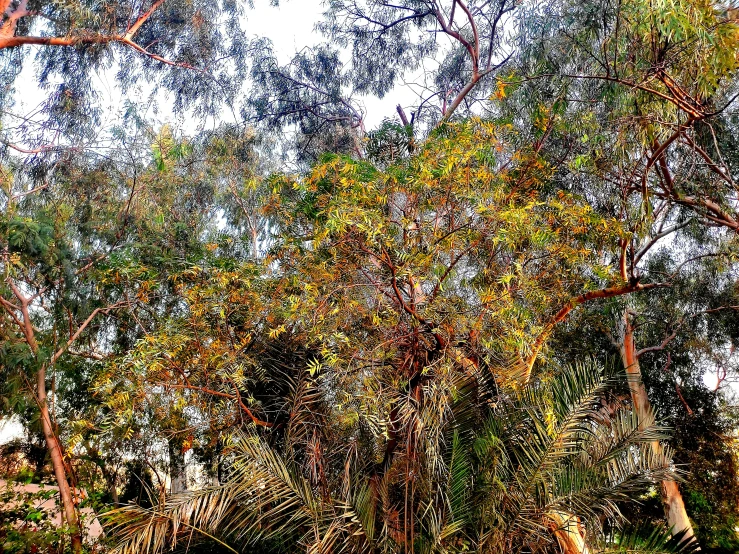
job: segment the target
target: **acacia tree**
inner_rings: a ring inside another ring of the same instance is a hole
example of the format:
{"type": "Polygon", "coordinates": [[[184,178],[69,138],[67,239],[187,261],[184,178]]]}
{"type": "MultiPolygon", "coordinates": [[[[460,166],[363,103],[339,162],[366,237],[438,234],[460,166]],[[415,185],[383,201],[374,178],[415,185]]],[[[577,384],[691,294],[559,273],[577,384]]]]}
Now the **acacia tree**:
{"type": "MultiPolygon", "coordinates": [[[[127,349],[163,315],[174,308],[165,275],[180,268],[203,251],[202,237],[210,227],[217,197],[220,207],[245,218],[230,189],[237,185],[227,179],[229,162],[252,155],[253,137],[229,129],[221,134],[215,131],[195,144],[177,138],[167,127],[157,134],[145,132],[142,144],[134,144],[113,158],[47,152],[44,159],[56,166],[52,172],[35,176],[44,184],[34,187],[22,166],[6,166],[3,178],[4,205],[0,220],[3,280],[0,299],[4,345],[1,365],[4,385],[5,413],[33,413],[38,418],[59,488],[66,521],[73,530],[74,548],[79,549],[81,540],[77,511],[82,494],[76,478],[86,459],[101,467],[111,495],[115,498],[118,476],[105,465],[116,464],[121,452],[136,451],[136,444],[122,444],[131,437],[106,427],[106,413],[91,423],[88,412],[99,410],[99,401],[91,396],[89,386],[98,364],[117,351],[127,349]],[[145,277],[156,269],[163,281],[146,283],[145,277]]],[[[143,413],[140,423],[150,425],[140,441],[142,445],[163,436],[172,446],[171,466],[177,467],[184,441],[180,424],[165,425],[164,418],[144,420],[143,413]]],[[[237,242],[231,252],[244,251],[244,246],[237,242]]]]}
{"type": "MultiPolygon", "coordinates": [[[[290,525],[268,518],[251,519],[251,502],[238,495],[253,496],[252,480],[190,497],[194,505],[168,504],[160,517],[132,520],[130,511],[119,514],[126,548],[163,547],[182,530],[201,525],[204,532],[241,542],[256,533],[277,541],[275,548],[293,548],[304,522],[288,508],[298,502],[317,517],[320,545],[349,539],[339,524],[318,517],[351,491],[352,475],[364,475],[363,504],[382,518],[383,534],[371,537],[372,516],[363,524],[365,536],[408,551],[452,537],[456,531],[433,527],[426,504],[437,465],[461,412],[481,410],[483,414],[522,386],[530,392],[546,386],[525,360],[537,356],[555,324],[563,318],[560,308],[645,289],[616,285],[620,278],[595,252],[607,244],[618,246],[618,222],[598,216],[576,197],[546,189],[551,170],[533,150],[512,148],[517,139],[510,129],[479,121],[456,127],[445,127],[413,157],[382,172],[366,163],[340,157],[329,158],[302,181],[275,179],[275,212],[284,237],[264,266],[226,266],[217,259],[184,273],[177,281],[188,309],[112,365],[102,385],[124,418],[137,410],[128,391],[135,390],[137,403],[146,403],[163,388],[217,420],[242,421],[276,449],[277,454],[259,448],[246,469],[266,464],[286,479],[280,487],[265,475],[268,497],[253,504],[285,513],[290,525]],[[469,401],[453,400],[469,386],[476,391],[469,401]]],[[[483,530],[509,501],[516,505],[501,535],[469,535],[478,548],[542,548],[556,537],[568,553],[595,541],[601,520],[588,508],[595,481],[582,482],[582,502],[569,503],[559,496],[534,498],[525,486],[520,497],[504,500],[484,490],[500,506],[483,512],[483,530]],[[544,525],[555,533],[532,533],[531,525],[544,525]]],[[[536,468],[580,451],[568,425],[570,411],[563,407],[562,419],[539,420],[543,450],[534,447],[522,470],[546,489],[562,467],[538,474],[536,468]]],[[[625,470],[623,483],[665,465],[651,446],[639,458],[645,465],[625,470]]],[[[626,435],[655,438],[648,414],[641,414],[626,435]]],[[[584,413],[601,406],[594,390],[582,397],[584,413]]],[[[604,415],[609,437],[620,426],[604,415]]],[[[571,500],[575,481],[567,480],[571,500]]]]}
{"type": "Polygon", "coordinates": [[[56,414],[49,407],[50,400],[55,406],[59,403],[54,386],[58,371],[61,383],[66,358],[72,354],[95,358],[101,356],[96,350],[93,329],[99,329],[100,319],[122,305],[97,294],[94,282],[90,277],[93,261],[98,254],[91,243],[77,236],[79,215],[62,195],[51,197],[38,190],[24,191],[20,182],[6,173],[4,210],[0,224],[2,231],[2,269],[4,278],[0,295],[0,303],[3,308],[3,331],[5,343],[2,368],[10,394],[27,396],[36,405],[38,416],[59,489],[65,518],[72,531],[73,548],[77,552],[81,546],[81,534],[76,506],[80,500],[71,466],[59,436],[56,414]],[[48,389],[50,376],[53,390],[48,389]]]}

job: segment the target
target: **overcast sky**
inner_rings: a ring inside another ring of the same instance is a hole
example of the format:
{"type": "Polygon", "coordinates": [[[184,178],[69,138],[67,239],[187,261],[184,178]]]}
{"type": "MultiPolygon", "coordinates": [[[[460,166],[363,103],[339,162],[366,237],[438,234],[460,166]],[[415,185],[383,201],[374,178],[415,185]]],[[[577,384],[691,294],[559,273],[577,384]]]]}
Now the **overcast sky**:
{"type": "MultiPolygon", "coordinates": [[[[254,0],[255,8],[247,12],[247,33],[252,36],[265,36],[273,42],[280,63],[287,63],[294,53],[304,48],[325,41],[321,34],[314,32],[314,26],[321,20],[324,9],[322,0],[281,0],[281,7],[271,7],[268,0],[254,0]]],[[[396,116],[395,105],[400,104],[406,107],[411,105],[417,97],[409,87],[399,86],[382,99],[367,96],[361,100],[365,110],[365,128],[370,129],[378,126],[383,118],[396,116]]]]}
{"type": "MultiPolygon", "coordinates": [[[[321,20],[324,9],[322,0],[282,0],[279,7],[270,6],[269,0],[254,0],[254,9],[246,9],[246,32],[250,38],[265,37],[271,40],[280,63],[287,63],[296,52],[324,41],[323,35],[314,31],[315,25],[321,20]]],[[[359,99],[365,115],[365,127],[369,129],[376,128],[385,117],[396,117],[395,107],[398,103],[406,107],[413,105],[417,97],[408,86],[398,86],[382,99],[367,97],[359,99]]],[[[111,70],[97,75],[93,80],[101,95],[101,104],[105,107],[101,129],[108,129],[114,126],[123,109],[121,95],[114,78],[115,71],[111,70]]],[[[40,90],[35,81],[32,64],[27,64],[20,78],[16,83],[17,89],[15,113],[28,114],[46,100],[48,91],[40,90]]],[[[178,122],[166,107],[166,102],[159,102],[162,107],[156,117],[158,123],[174,123],[186,132],[195,132],[198,121],[182,116],[178,122]]],[[[127,97],[138,103],[145,103],[149,92],[144,84],[127,97]]]]}

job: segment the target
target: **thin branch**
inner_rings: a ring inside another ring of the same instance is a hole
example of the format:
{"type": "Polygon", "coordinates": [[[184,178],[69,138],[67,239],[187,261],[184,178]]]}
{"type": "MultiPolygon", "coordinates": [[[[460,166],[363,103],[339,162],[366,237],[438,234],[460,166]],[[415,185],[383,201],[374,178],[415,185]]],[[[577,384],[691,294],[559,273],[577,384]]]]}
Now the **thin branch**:
{"type": "Polygon", "coordinates": [[[642,258],[659,240],[672,233],[687,226],[694,220],[691,218],[684,222],[670,227],[654,235],[636,254],[632,263],[636,266],[642,258]]]}
{"type": "Polygon", "coordinates": [[[236,400],[242,410],[257,425],[265,427],[274,427],[274,423],[268,422],[257,418],[246,405],[242,402],[240,398],[228,393],[224,393],[213,389],[192,385],[181,384],[161,383],[160,385],[166,388],[169,388],[191,390],[202,393],[225,398],[232,400],[236,400]]]}
{"type": "Polygon", "coordinates": [[[126,39],[131,40],[136,33],[140,28],[157,9],[163,4],[165,0],[156,0],[150,9],[139,17],[137,21],[128,29],[124,36],[126,39]]]}
{"type": "Polygon", "coordinates": [[[638,358],[645,354],[649,352],[653,352],[660,351],[664,350],[669,343],[676,337],[678,332],[680,328],[683,324],[685,320],[681,320],[673,332],[664,338],[662,342],[658,345],[648,347],[641,349],[636,352],[636,357],[638,358]]]}
{"type": "Polygon", "coordinates": [[[72,335],[65,345],[58,349],[56,353],[50,358],[50,365],[53,365],[79,337],[82,333],[99,313],[107,314],[112,310],[125,305],[125,302],[120,302],[104,308],[96,308],[78,328],[76,332],[72,335]]]}

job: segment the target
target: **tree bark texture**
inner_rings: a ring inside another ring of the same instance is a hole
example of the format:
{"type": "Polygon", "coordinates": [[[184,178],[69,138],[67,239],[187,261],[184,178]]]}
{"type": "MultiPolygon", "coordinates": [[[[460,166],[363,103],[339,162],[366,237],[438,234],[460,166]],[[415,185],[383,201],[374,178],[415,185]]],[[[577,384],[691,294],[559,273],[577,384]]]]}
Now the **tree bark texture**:
{"type": "Polygon", "coordinates": [[[173,439],[169,441],[170,487],[170,492],[174,494],[187,491],[188,487],[184,455],[182,451],[180,441],[173,439]]]}
{"type": "Polygon", "coordinates": [[[43,431],[48,451],[50,456],[62,503],[63,511],[66,521],[72,531],[71,537],[72,548],[75,553],[81,552],[82,542],[76,503],[68,480],[67,471],[60,442],[54,430],[48,408],[46,386],[46,368],[42,365],[37,374],[37,397],[41,418],[43,431]]]}
{"type": "MultiPolygon", "coordinates": [[[[652,409],[642,378],[634,338],[634,331],[628,311],[625,311],[620,325],[619,348],[623,363],[627,374],[632,402],[638,418],[640,429],[648,419],[652,409]]],[[[692,525],[688,517],[678,484],[674,481],[662,481],[660,485],[661,496],[668,525],[672,528],[673,532],[685,531],[687,536],[694,537],[692,525]]],[[[656,452],[662,452],[662,445],[657,441],[652,444],[656,452]]]]}

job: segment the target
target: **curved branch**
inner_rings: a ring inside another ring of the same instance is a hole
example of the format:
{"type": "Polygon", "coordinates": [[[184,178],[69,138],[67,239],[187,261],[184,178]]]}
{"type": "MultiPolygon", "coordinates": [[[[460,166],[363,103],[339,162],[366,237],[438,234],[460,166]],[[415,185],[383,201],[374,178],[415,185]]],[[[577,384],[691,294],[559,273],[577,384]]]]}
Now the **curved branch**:
{"type": "Polygon", "coordinates": [[[525,362],[524,382],[528,382],[535,362],[546,340],[551,334],[557,324],[565,320],[569,313],[578,306],[587,302],[598,299],[606,299],[651,289],[670,286],[666,283],[662,283],[642,284],[637,281],[633,281],[621,286],[616,286],[588,292],[573,298],[564,306],[560,309],[537,337],[534,342],[531,353],[525,362]]]}

